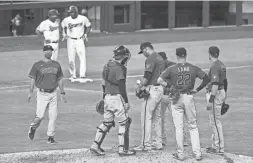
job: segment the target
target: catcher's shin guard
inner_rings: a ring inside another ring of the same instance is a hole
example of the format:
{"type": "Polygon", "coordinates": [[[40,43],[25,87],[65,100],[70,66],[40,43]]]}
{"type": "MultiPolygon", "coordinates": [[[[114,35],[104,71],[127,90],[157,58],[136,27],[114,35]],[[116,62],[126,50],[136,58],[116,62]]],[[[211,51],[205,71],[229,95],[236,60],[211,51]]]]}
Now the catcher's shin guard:
{"type": "Polygon", "coordinates": [[[119,147],[124,147],[122,148],[126,151],[129,150],[129,132],[130,126],[132,122],[132,120],[129,116],[127,119],[122,122],[118,122],[120,123],[118,136],[119,142],[119,147]]]}
{"type": "Polygon", "coordinates": [[[98,128],[97,126],[97,131],[94,142],[99,146],[97,147],[100,147],[107,133],[108,132],[109,132],[112,127],[115,127],[115,122],[113,121],[111,122],[103,122],[98,128]]]}

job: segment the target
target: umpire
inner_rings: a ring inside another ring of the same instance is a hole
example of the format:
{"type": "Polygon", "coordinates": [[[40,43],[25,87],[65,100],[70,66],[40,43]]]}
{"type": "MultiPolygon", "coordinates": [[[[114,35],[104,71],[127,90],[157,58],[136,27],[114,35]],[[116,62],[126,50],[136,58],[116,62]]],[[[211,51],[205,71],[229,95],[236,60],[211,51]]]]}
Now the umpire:
{"type": "Polygon", "coordinates": [[[162,57],[155,52],[153,46],[150,42],[145,42],[140,45],[140,49],[141,51],[137,54],[143,54],[146,58],[145,62],[145,66],[144,75],[142,82],[138,86],[136,93],[137,93],[144,89],[148,90],[150,96],[144,99],[143,106],[141,110],[141,116],[142,136],[142,140],[141,145],[135,148],[135,150],[139,150],[143,151],[148,150],[159,150],[163,148],[162,144],[161,129],[161,100],[163,92],[163,87],[156,82],[163,70],[163,61],[162,57]],[[154,142],[152,142],[152,134],[151,134],[153,124],[155,133],[154,142]]]}
{"type": "Polygon", "coordinates": [[[57,116],[58,112],[57,88],[59,86],[61,94],[61,100],[62,98],[66,104],[65,94],[63,86],[63,73],[60,64],[56,61],[51,60],[52,53],[54,49],[49,45],[43,46],[44,56],[44,60],[39,61],[35,63],[30,71],[29,76],[31,79],[30,92],[28,96],[28,102],[30,102],[33,92],[35,85],[37,88],[37,104],[36,115],[33,121],[30,126],[28,134],[29,139],[32,140],[34,139],[35,132],[44,117],[46,111],[48,108],[49,120],[47,133],[48,139],[48,143],[52,144],[56,143],[54,139],[56,123],[57,116]]]}

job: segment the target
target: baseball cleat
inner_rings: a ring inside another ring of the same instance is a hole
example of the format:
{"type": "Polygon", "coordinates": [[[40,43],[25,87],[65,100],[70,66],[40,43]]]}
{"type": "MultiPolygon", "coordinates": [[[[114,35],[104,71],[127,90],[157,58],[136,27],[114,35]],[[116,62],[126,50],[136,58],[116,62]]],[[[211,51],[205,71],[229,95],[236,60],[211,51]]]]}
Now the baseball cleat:
{"type": "Polygon", "coordinates": [[[71,76],[69,79],[71,82],[76,82],[77,81],[76,77],[71,76]]]}
{"type": "Polygon", "coordinates": [[[174,153],[173,156],[173,158],[181,161],[184,161],[184,157],[180,156],[176,153],[174,153]]]}
{"type": "Polygon", "coordinates": [[[189,146],[188,142],[186,140],[183,144],[184,148],[185,147],[189,146]]]}
{"type": "Polygon", "coordinates": [[[224,152],[221,152],[214,148],[210,147],[208,147],[207,149],[206,147],[206,152],[211,154],[224,155],[224,152]]]}
{"type": "Polygon", "coordinates": [[[91,155],[92,154],[96,156],[104,156],[105,154],[104,150],[102,148],[102,151],[100,147],[100,149],[96,148],[98,149],[92,148],[90,148],[91,155]]]}
{"type": "Polygon", "coordinates": [[[140,145],[136,147],[134,147],[135,152],[136,151],[148,151],[148,148],[146,146],[140,145]]]}
{"type": "Polygon", "coordinates": [[[118,153],[120,157],[129,156],[131,156],[136,155],[136,151],[134,150],[128,150],[126,151],[122,151],[118,153]]]}
{"type": "Polygon", "coordinates": [[[81,77],[79,80],[80,84],[81,83],[93,82],[93,80],[85,77],[81,77]]]}
{"type": "Polygon", "coordinates": [[[34,137],[36,129],[35,129],[31,127],[29,128],[28,137],[31,141],[32,139],[33,141],[34,137]]]}
{"type": "Polygon", "coordinates": [[[48,139],[47,143],[50,144],[56,144],[56,140],[55,142],[54,137],[48,137],[48,139]]]}
{"type": "Polygon", "coordinates": [[[202,160],[202,155],[195,155],[195,159],[198,161],[202,160]]]}

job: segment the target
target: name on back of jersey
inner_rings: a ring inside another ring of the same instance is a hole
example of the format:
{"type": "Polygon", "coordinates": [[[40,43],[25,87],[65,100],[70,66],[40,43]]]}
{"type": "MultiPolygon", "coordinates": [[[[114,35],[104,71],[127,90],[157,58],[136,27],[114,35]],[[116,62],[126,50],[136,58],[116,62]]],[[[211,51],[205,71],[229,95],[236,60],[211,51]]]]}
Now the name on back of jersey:
{"type": "Polygon", "coordinates": [[[190,71],[190,67],[179,67],[178,70],[178,72],[189,72],[190,71]]]}

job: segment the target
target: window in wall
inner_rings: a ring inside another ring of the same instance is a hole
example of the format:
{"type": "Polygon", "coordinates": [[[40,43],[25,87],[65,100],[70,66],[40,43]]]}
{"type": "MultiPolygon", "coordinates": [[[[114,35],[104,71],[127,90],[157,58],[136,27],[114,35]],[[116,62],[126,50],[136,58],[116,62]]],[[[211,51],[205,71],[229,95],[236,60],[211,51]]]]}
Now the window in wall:
{"type": "Polygon", "coordinates": [[[141,1],[141,29],[153,29],[164,28],[168,28],[168,1],[141,1]]]}
{"type": "Polygon", "coordinates": [[[236,7],[235,2],[223,1],[210,1],[210,25],[213,26],[220,26],[231,25],[235,25],[236,23],[236,7]]]}
{"type": "Polygon", "coordinates": [[[175,17],[175,26],[178,27],[195,27],[202,26],[202,1],[176,1],[175,4],[175,17]]]}
{"type": "Polygon", "coordinates": [[[115,5],[114,8],[114,24],[125,24],[130,23],[130,5],[115,5]]]}

